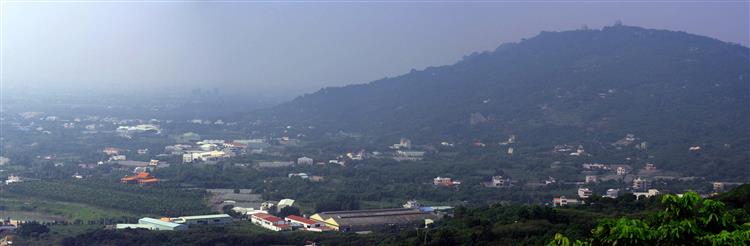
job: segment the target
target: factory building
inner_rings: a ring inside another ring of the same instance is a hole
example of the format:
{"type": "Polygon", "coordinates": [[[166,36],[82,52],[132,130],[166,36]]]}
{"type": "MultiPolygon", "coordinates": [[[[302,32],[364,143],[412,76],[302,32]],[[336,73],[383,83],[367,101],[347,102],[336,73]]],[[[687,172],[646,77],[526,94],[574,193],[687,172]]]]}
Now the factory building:
{"type": "Polygon", "coordinates": [[[354,232],[361,231],[372,231],[390,228],[402,228],[414,226],[418,226],[428,220],[434,220],[438,219],[436,215],[432,213],[424,211],[418,208],[392,208],[390,209],[382,209],[360,210],[323,212],[310,216],[311,219],[335,230],[347,232],[350,231],[354,232]]]}
{"type": "Polygon", "coordinates": [[[227,214],[216,214],[212,215],[208,215],[186,216],[174,218],[170,218],[171,222],[188,225],[217,225],[228,224],[232,222],[232,217],[227,214]]]}
{"type": "Polygon", "coordinates": [[[117,224],[115,229],[143,229],[163,231],[172,231],[185,230],[189,227],[187,225],[170,222],[153,218],[144,217],[144,218],[139,219],[138,224],[117,224]]]}

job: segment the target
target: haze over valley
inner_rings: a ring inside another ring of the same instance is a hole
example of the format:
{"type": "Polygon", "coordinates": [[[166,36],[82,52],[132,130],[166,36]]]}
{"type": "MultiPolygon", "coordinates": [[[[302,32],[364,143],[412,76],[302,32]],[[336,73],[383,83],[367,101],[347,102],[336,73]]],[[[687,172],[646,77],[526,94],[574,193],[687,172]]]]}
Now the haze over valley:
{"type": "Polygon", "coordinates": [[[391,2],[167,2],[120,3],[116,2],[48,3],[14,1],[1,4],[0,156],[0,245],[155,245],[744,245],[750,243],[750,62],[747,2],[533,2],[529,3],[391,2]]]}

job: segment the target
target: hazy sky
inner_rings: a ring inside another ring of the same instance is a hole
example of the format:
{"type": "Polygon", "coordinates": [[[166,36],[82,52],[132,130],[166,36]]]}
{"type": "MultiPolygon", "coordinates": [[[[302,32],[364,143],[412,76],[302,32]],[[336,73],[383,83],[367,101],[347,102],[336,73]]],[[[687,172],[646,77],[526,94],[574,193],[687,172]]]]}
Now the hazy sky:
{"type": "Polygon", "coordinates": [[[585,24],[592,28],[600,28],[619,19],[628,25],[677,30],[714,37],[726,41],[748,45],[748,1],[622,1],[593,3],[580,1],[555,2],[551,1],[486,1],[464,2],[436,1],[358,2],[322,1],[312,2],[286,1],[282,3],[225,1],[23,1],[1,0],[2,81],[4,87],[24,85],[43,87],[152,90],[168,91],[163,88],[219,88],[224,92],[247,92],[248,96],[262,93],[291,97],[326,86],[362,83],[388,76],[394,76],[429,66],[452,64],[468,53],[495,49],[499,44],[533,36],[544,30],[574,30],[585,24]]]}

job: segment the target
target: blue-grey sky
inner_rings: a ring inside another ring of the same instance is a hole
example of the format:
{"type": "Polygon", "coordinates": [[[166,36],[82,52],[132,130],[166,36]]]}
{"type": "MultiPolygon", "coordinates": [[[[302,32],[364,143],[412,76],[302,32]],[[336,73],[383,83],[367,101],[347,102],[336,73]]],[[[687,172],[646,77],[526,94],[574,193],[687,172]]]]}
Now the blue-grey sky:
{"type": "Polygon", "coordinates": [[[170,88],[218,88],[225,92],[245,92],[249,95],[264,94],[288,98],[323,87],[365,82],[430,66],[450,64],[473,52],[491,50],[500,44],[534,36],[541,31],[572,30],[585,24],[596,29],[622,19],[623,24],[683,31],[708,36],[748,46],[748,1],[622,1],[600,2],[570,1],[498,1],[494,2],[428,1],[348,1],[286,2],[192,1],[23,1],[1,0],[2,86],[62,87],[77,89],[142,90],[160,90],[167,94],[170,88]]]}

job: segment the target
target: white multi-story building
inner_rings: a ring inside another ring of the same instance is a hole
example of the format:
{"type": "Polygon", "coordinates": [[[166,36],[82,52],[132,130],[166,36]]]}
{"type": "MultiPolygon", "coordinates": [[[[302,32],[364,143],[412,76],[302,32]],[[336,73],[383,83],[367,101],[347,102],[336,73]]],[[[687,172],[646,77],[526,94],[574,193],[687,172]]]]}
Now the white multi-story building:
{"type": "Polygon", "coordinates": [[[584,199],[588,198],[592,195],[592,191],[588,188],[579,188],[578,190],[578,194],[579,198],[584,199]]]}
{"type": "Polygon", "coordinates": [[[646,180],[641,178],[642,177],[637,177],[637,178],[633,180],[632,189],[635,190],[642,190],[647,188],[647,182],[646,180]]]}

